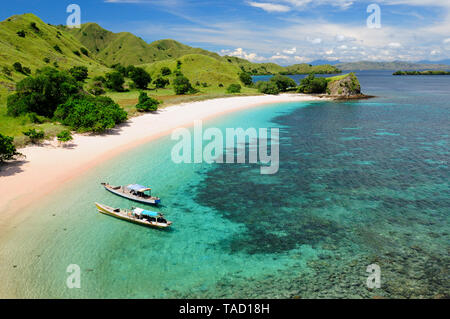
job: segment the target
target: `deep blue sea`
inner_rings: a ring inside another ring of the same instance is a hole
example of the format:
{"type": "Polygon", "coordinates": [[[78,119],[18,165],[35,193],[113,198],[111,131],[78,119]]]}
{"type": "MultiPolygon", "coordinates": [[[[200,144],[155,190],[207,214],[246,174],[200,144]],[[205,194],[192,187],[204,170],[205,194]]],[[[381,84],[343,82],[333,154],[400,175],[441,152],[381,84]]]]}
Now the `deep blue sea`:
{"type": "Polygon", "coordinates": [[[30,207],[25,221],[2,237],[0,248],[0,297],[98,298],[375,298],[450,298],[449,271],[450,230],[449,153],[450,116],[450,76],[413,76],[393,77],[389,71],[357,72],[364,93],[377,96],[373,99],[345,102],[326,101],[276,104],[236,112],[204,123],[204,127],[231,128],[280,128],[280,171],[274,175],[260,175],[259,164],[173,164],[170,156],[174,141],[164,137],[123,154],[63,185],[59,191],[30,207]],[[152,186],[154,193],[163,199],[160,209],[174,224],[170,231],[158,231],[123,222],[97,213],[93,202],[128,208],[136,204],[108,193],[99,184],[106,180],[113,184],[141,183],[152,186]],[[70,289],[66,287],[67,268],[71,263],[81,267],[81,289],[70,289]],[[373,264],[380,266],[381,288],[367,288],[367,267],[373,264]]]}

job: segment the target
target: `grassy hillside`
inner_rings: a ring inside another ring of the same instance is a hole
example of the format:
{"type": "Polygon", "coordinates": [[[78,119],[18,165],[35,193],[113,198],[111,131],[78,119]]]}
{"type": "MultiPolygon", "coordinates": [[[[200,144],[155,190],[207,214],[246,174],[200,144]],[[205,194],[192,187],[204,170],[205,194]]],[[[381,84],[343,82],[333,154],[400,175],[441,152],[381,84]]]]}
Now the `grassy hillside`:
{"type": "Polygon", "coordinates": [[[312,73],[321,74],[337,74],[342,72],[342,71],[334,66],[328,65],[329,64],[324,65],[320,65],[314,66],[307,64],[296,64],[294,65],[285,67],[285,71],[281,73],[286,74],[308,74],[312,73]]]}
{"type": "Polygon", "coordinates": [[[132,64],[132,65],[150,63],[157,61],[181,57],[188,54],[200,54],[220,58],[218,54],[201,49],[191,47],[170,39],[163,40],[159,40],[149,44],[140,38],[128,32],[114,33],[106,30],[94,23],[87,23],[82,25],[80,29],[70,29],[63,27],[62,28],[70,33],[107,65],[119,63],[126,66],[132,64]]]}
{"type": "MultiPolygon", "coordinates": [[[[217,87],[220,83],[225,87],[233,83],[241,83],[239,79],[240,68],[232,64],[226,63],[214,58],[200,54],[192,54],[183,56],[179,59],[164,60],[148,64],[140,65],[148,71],[153,78],[156,78],[161,72],[161,67],[167,67],[173,71],[176,69],[177,61],[181,61],[181,71],[191,82],[194,86],[197,82],[201,84],[205,83],[209,86],[213,86],[217,87]]],[[[168,77],[169,79],[173,79],[174,75],[168,77]]]]}
{"type": "Polygon", "coordinates": [[[361,62],[340,63],[335,66],[342,70],[400,70],[398,69],[407,70],[423,70],[427,69],[432,70],[445,70],[450,69],[450,66],[446,65],[432,64],[422,64],[406,62],[399,61],[389,62],[379,62],[363,61],[359,61],[361,62]]]}

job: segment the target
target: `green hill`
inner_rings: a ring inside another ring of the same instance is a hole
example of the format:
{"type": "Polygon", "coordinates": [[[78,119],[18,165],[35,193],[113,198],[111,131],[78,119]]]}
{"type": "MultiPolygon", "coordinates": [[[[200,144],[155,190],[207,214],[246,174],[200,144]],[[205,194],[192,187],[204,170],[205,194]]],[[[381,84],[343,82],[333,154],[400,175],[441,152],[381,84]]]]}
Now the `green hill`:
{"type": "Polygon", "coordinates": [[[312,73],[321,74],[337,74],[342,72],[341,70],[334,66],[328,65],[329,64],[324,65],[320,65],[314,66],[307,64],[296,64],[294,65],[285,67],[286,71],[282,72],[284,74],[308,74],[312,73]]]}
{"type": "Polygon", "coordinates": [[[33,14],[25,14],[13,16],[4,21],[0,22],[0,92],[14,87],[13,83],[25,77],[24,74],[14,71],[12,66],[15,62],[19,62],[24,67],[30,68],[32,72],[47,65],[54,66],[66,69],[78,65],[86,65],[92,72],[100,74],[107,69],[102,64],[92,57],[88,51],[86,55],[80,52],[84,46],[71,35],[65,32],[62,32],[55,27],[47,24],[33,14]]]}
{"type": "Polygon", "coordinates": [[[126,66],[131,65],[150,63],[162,60],[178,58],[188,54],[201,54],[214,57],[218,59],[221,57],[218,54],[201,49],[191,47],[170,39],[156,41],[149,44],[140,38],[128,32],[114,33],[101,28],[98,24],[92,23],[87,23],[82,25],[80,29],[73,29],[63,28],[70,33],[92,52],[96,55],[96,57],[107,65],[112,65],[118,63],[126,66]]]}
{"type": "MultiPolygon", "coordinates": [[[[172,70],[176,70],[177,60],[181,61],[181,72],[190,80],[192,84],[199,83],[205,83],[209,86],[218,86],[220,83],[226,86],[233,83],[240,83],[239,74],[241,72],[240,68],[235,65],[224,62],[222,60],[213,58],[212,57],[200,54],[189,54],[177,59],[164,60],[148,64],[140,65],[148,71],[153,78],[156,78],[161,72],[161,67],[167,67],[172,70]]],[[[175,76],[173,75],[168,78],[172,78],[175,76]]]]}

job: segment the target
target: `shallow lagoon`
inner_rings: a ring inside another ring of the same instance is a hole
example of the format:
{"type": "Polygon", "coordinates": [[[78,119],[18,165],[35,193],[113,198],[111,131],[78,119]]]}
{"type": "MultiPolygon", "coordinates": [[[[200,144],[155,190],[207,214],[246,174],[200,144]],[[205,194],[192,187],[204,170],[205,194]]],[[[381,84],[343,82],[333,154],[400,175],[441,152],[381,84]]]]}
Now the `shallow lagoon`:
{"type": "Polygon", "coordinates": [[[25,223],[3,236],[0,248],[0,297],[73,297],[188,298],[207,297],[286,298],[299,296],[303,298],[412,297],[448,297],[450,290],[448,281],[449,253],[449,138],[450,78],[437,77],[391,77],[388,72],[363,72],[358,74],[365,93],[380,96],[371,100],[342,102],[289,103],[242,111],[209,121],[205,126],[226,127],[280,127],[280,172],[275,175],[260,175],[258,164],[173,164],[169,158],[173,141],[166,137],[119,156],[90,171],[30,208],[25,223]],[[125,207],[136,204],[105,192],[99,183],[106,180],[112,183],[138,182],[151,185],[155,193],[164,200],[160,210],[175,224],[171,231],[157,231],[130,224],[96,213],[94,201],[125,207]],[[380,289],[369,290],[366,286],[366,268],[374,262],[381,267],[382,284],[380,289]],[[68,264],[78,264],[82,269],[81,289],[66,289],[68,264]]]}

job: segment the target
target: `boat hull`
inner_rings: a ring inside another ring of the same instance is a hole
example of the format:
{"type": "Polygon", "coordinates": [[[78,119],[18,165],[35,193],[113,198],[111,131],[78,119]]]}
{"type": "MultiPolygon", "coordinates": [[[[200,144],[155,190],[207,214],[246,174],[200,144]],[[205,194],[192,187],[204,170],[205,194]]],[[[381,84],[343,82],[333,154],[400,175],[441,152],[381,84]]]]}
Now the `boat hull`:
{"type": "MultiPolygon", "coordinates": [[[[170,223],[166,225],[156,223],[152,223],[129,217],[116,212],[114,212],[114,208],[102,204],[96,203],[95,204],[99,213],[107,215],[119,219],[150,228],[156,228],[163,229],[167,228],[172,224],[170,223]]],[[[122,209],[120,212],[123,213],[122,209]]]]}
{"type": "Polygon", "coordinates": [[[109,185],[107,184],[105,184],[103,185],[106,190],[114,194],[127,199],[137,202],[150,205],[158,205],[162,202],[161,201],[160,199],[150,199],[140,198],[135,196],[131,196],[119,191],[117,191],[110,187],[108,187],[109,185]]]}

